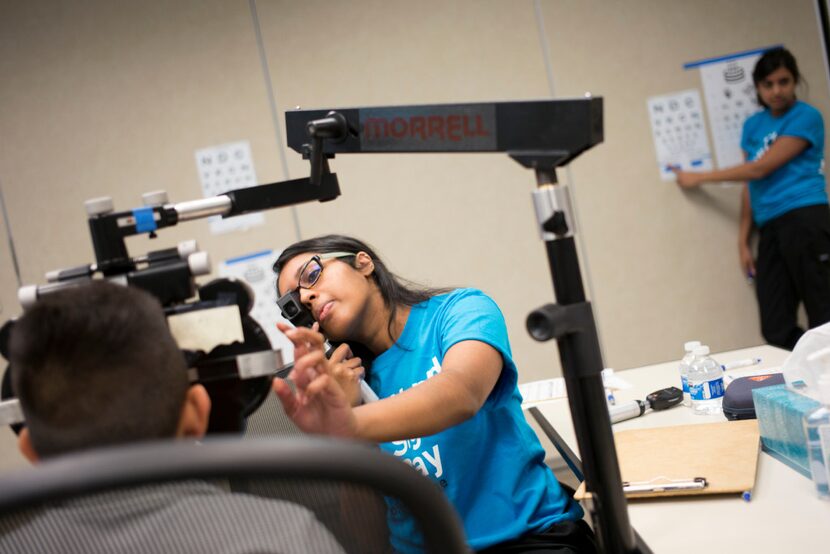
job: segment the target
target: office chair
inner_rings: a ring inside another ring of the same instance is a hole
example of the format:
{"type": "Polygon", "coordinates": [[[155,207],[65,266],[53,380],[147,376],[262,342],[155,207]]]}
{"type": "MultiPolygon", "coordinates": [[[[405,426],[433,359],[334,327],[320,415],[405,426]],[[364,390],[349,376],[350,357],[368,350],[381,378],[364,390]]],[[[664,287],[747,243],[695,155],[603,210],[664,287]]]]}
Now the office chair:
{"type": "Polygon", "coordinates": [[[440,489],[414,469],[375,448],[358,443],[322,438],[244,439],[223,437],[195,444],[178,441],[152,442],[70,454],[0,478],[0,552],[259,552],[348,552],[390,552],[386,525],[370,524],[377,498],[382,495],[390,505],[405,508],[419,525],[427,552],[452,554],[469,552],[459,518],[440,489]],[[155,513],[165,493],[176,500],[174,507],[155,513]],[[308,490],[326,490],[325,498],[336,498],[338,502],[318,502],[308,490]],[[118,514],[107,513],[120,505],[118,514]]]}

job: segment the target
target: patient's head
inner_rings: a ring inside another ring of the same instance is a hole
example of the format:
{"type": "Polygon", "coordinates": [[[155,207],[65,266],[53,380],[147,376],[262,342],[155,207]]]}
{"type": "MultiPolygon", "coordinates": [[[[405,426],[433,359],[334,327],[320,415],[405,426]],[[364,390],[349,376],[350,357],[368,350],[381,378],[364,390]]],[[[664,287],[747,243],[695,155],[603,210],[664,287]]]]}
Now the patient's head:
{"type": "Polygon", "coordinates": [[[11,333],[10,352],[13,386],[25,416],[26,427],[20,436],[21,451],[31,460],[93,447],[179,436],[201,436],[206,429],[210,403],[204,388],[199,385],[189,387],[184,359],[169,331],[161,306],[151,295],[141,290],[100,281],[47,294],[17,321],[11,333]]]}

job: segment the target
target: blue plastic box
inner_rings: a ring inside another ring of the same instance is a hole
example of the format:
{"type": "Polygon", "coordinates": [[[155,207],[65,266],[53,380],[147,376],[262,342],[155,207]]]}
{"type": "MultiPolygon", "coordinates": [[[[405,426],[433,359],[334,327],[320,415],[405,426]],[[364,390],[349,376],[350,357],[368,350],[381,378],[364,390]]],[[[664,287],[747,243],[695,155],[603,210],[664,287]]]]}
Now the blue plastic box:
{"type": "Polygon", "coordinates": [[[811,478],[807,453],[806,437],[803,425],[803,417],[819,407],[820,403],[806,396],[792,391],[785,384],[753,389],[752,395],[759,426],[763,449],[773,456],[805,476],[811,478]]]}

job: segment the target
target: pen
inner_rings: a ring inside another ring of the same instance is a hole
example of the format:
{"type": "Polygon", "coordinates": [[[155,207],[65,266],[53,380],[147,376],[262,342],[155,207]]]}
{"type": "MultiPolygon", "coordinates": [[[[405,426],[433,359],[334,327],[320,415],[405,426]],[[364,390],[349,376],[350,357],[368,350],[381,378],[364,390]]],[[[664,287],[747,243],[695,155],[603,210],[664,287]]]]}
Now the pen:
{"type": "Polygon", "coordinates": [[[607,393],[607,398],[608,404],[612,405],[612,406],[616,404],[616,400],[612,390],[608,390],[607,393]]]}
{"type": "Polygon", "coordinates": [[[762,358],[758,357],[753,358],[749,358],[725,364],[720,365],[724,371],[756,365],[762,363],[762,358]]]}

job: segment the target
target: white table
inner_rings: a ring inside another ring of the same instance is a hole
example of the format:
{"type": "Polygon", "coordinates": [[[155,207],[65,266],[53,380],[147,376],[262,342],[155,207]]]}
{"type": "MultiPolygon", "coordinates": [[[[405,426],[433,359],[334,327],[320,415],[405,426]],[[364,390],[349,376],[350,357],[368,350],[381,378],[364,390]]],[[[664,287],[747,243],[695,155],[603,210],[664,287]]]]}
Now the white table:
{"type": "MultiPolygon", "coordinates": [[[[678,553],[721,552],[726,553],[771,552],[792,554],[830,552],[827,540],[830,523],[830,502],[819,500],[813,482],[766,453],[759,456],[756,484],[748,503],[738,496],[709,496],[640,500],[629,500],[628,506],[631,524],[655,553],[678,553]]],[[[679,385],[678,362],[673,361],[635,369],[620,371],[617,375],[633,385],[632,389],[617,391],[617,403],[644,398],[646,394],[662,388],[679,385]]],[[[678,406],[665,411],[647,413],[640,417],[614,424],[614,432],[628,429],[726,421],[723,416],[695,416],[688,407],[678,406]]],[[[789,352],[770,346],[760,346],[712,355],[719,363],[726,363],[750,357],[762,357],[762,365],[728,372],[735,376],[757,373],[762,369],[778,370],[789,352]]],[[[567,400],[560,399],[536,404],[538,408],[569,445],[578,452],[567,400]]]]}

